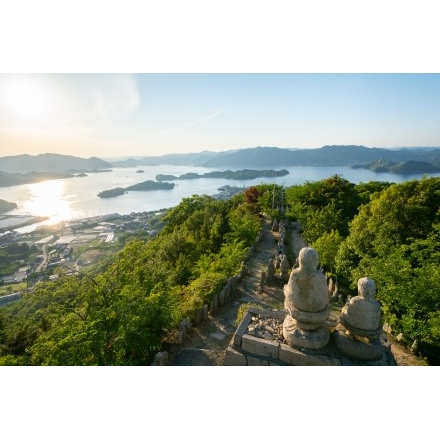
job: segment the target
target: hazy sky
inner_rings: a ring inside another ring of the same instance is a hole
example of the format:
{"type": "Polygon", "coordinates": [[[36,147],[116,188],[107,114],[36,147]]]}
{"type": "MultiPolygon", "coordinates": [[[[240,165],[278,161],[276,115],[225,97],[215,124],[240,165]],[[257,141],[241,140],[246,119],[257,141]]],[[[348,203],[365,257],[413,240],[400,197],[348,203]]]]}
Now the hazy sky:
{"type": "Polygon", "coordinates": [[[314,148],[335,144],[353,144],[374,147],[415,146],[440,146],[440,74],[175,74],[108,74],[0,74],[0,142],[2,155],[51,152],[88,157],[92,155],[102,157],[157,155],[180,152],[216,151],[259,146],[314,148]]]}
{"type": "Polygon", "coordinates": [[[103,3],[93,0],[66,1],[44,0],[37,2],[25,1],[5,3],[0,36],[3,41],[0,80],[0,156],[52,152],[82,156],[116,157],[152,155],[209,150],[215,151],[260,146],[315,148],[328,144],[353,144],[374,147],[413,146],[440,146],[440,58],[436,55],[439,38],[438,15],[431,0],[419,0],[416,9],[411,1],[391,1],[313,0],[306,2],[291,0],[249,0],[141,2],[126,0],[121,8],[118,1],[103,3]]]}

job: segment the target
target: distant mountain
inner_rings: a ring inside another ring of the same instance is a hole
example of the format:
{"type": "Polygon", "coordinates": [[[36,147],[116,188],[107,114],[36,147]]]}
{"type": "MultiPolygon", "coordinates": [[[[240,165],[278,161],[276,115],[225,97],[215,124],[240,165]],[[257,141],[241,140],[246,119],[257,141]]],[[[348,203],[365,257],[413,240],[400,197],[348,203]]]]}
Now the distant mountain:
{"type": "Polygon", "coordinates": [[[72,156],[57,154],[48,153],[35,156],[27,155],[23,155],[0,157],[0,171],[11,173],[46,172],[66,172],[94,170],[112,168],[111,164],[96,157],[92,157],[87,159],[72,156]]]}
{"type": "Polygon", "coordinates": [[[415,148],[388,149],[384,148],[374,148],[352,145],[335,145],[312,149],[299,149],[295,150],[273,147],[260,147],[245,149],[216,156],[206,161],[202,166],[210,168],[237,166],[243,165],[256,167],[279,166],[348,166],[372,162],[379,159],[397,162],[403,162],[411,160],[434,162],[440,160],[440,147],[434,148],[423,147],[415,148]]]}
{"type": "Polygon", "coordinates": [[[223,153],[204,151],[199,153],[192,153],[170,154],[159,156],[147,156],[142,158],[132,159],[132,158],[124,160],[112,161],[111,164],[116,167],[148,166],[165,165],[178,165],[201,166],[208,160],[223,153]]]}
{"type": "Polygon", "coordinates": [[[24,155],[0,157],[0,171],[11,173],[46,172],[67,173],[88,172],[108,170],[113,167],[153,166],[160,165],[173,165],[198,166],[207,168],[242,167],[268,168],[273,167],[302,166],[353,166],[365,164],[380,160],[398,163],[411,161],[426,162],[440,167],[440,147],[402,147],[388,148],[368,147],[356,145],[327,145],[322,147],[313,149],[266,147],[245,148],[220,152],[205,151],[198,153],[190,153],[170,154],[159,156],[150,156],[114,161],[107,161],[94,157],[86,159],[77,157],[57,154],[41,154],[37,156],[24,155]]]}

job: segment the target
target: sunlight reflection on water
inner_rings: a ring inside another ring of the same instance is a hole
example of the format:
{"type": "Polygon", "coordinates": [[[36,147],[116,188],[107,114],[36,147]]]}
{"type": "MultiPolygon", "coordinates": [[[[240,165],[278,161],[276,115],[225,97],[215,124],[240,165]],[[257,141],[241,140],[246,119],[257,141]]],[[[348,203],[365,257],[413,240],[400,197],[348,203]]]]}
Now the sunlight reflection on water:
{"type": "Polygon", "coordinates": [[[73,214],[69,200],[65,191],[65,180],[52,180],[50,181],[45,181],[35,184],[28,185],[29,194],[30,194],[29,198],[23,205],[23,209],[35,216],[50,217],[50,220],[45,224],[53,224],[72,218],[73,214]]]}

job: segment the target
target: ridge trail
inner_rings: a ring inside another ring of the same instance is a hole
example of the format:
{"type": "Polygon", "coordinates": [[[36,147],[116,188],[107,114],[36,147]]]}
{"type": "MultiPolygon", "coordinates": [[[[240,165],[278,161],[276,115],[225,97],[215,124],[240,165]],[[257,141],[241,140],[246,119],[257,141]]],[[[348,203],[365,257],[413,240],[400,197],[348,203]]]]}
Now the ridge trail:
{"type": "MultiPolygon", "coordinates": [[[[208,316],[208,320],[192,328],[183,344],[177,347],[170,355],[170,365],[177,366],[222,366],[226,350],[237,327],[235,322],[240,305],[244,303],[251,303],[260,305],[266,309],[282,309],[284,300],[283,283],[276,283],[266,284],[260,294],[260,287],[261,271],[267,271],[268,260],[273,258],[277,249],[279,233],[271,230],[271,220],[267,217],[263,217],[262,224],[262,238],[255,247],[254,251],[246,261],[244,274],[237,284],[236,295],[213,314],[208,316]]],[[[296,230],[289,231],[290,237],[287,246],[291,246],[296,256],[300,249],[306,245],[296,230]]]]}
{"type": "MultiPolygon", "coordinates": [[[[271,220],[265,216],[262,221],[262,239],[255,247],[254,251],[246,261],[244,274],[237,284],[235,296],[221,307],[213,314],[208,314],[208,320],[192,328],[182,345],[173,347],[169,354],[169,366],[222,366],[226,350],[237,327],[235,322],[240,305],[246,303],[251,303],[259,305],[266,309],[284,309],[284,302],[283,283],[276,283],[266,284],[260,293],[261,271],[267,271],[268,260],[274,257],[280,233],[271,230],[271,220]]],[[[427,365],[426,361],[416,356],[406,347],[396,341],[392,338],[391,350],[398,366],[420,366],[427,365]]],[[[297,228],[288,228],[289,239],[286,245],[287,252],[298,255],[300,249],[307,245],[299,233],[297,228]]],[[[333,318],[337,319],[337,314],[334,310],[333,318]]]]}

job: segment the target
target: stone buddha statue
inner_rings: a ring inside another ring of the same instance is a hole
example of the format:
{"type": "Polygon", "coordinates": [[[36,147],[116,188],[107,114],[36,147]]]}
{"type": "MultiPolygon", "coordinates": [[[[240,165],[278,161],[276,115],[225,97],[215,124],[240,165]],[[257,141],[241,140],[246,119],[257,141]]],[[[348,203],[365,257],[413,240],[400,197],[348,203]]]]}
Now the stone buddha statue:
{"type": "Polygon", "coordinates": [[[341,309],[340,323],[351,332],[360,336],[373,337],[380,335],[382,330],[381,321],[381,311],[380,304],[375,299],[376,288],[373,280],[367,277],[358,280],[358,295],[351,298],[349,302],[341,309]]]}
{"type": "Polygon", "coordinates": [[[281,277],[284,282],[288,281],[289,277],[288,270],[289,272],[289,263],[286,255],[284,254],[283,254],[280,265],[281,275],[281,277]]]}
{"type": "Polygon", "coordinates": [[[326,279],[325,275],[317,269],[319,258],[315,249],[308,247],[304,247],[299,253],[298,259],[299,267],[292,270],[288,283],[284,286],[285,308],[288,313],[283,324],[283,335],[289,345],[302,348],[319,349],[324,347],[329,342],[329,330],[322,326],[329,315],[329,296],[326,279]]]}
{"type": "Polygon", "coordinates": [[[374,281],[366,276],[358,280],[358,295],[351,298],[349,302],[342,308],[339,320],[341,324],[336,327],[337,332],[334,335],[337,348],[345,355],[355,359],[368,360],[372,361],[380,359],[383,354],[383,348],[378,338],[382,334],[381,311],[379,302],[375,300],[376,287],[374,281]]]}
{"type": "Polygon", "coordinates": [[[275,276],[276,270],[273,260],[274,259],[269,259],[268,265],[267,268],[267,275],[269,279],[271,279],[275,276]]]}

